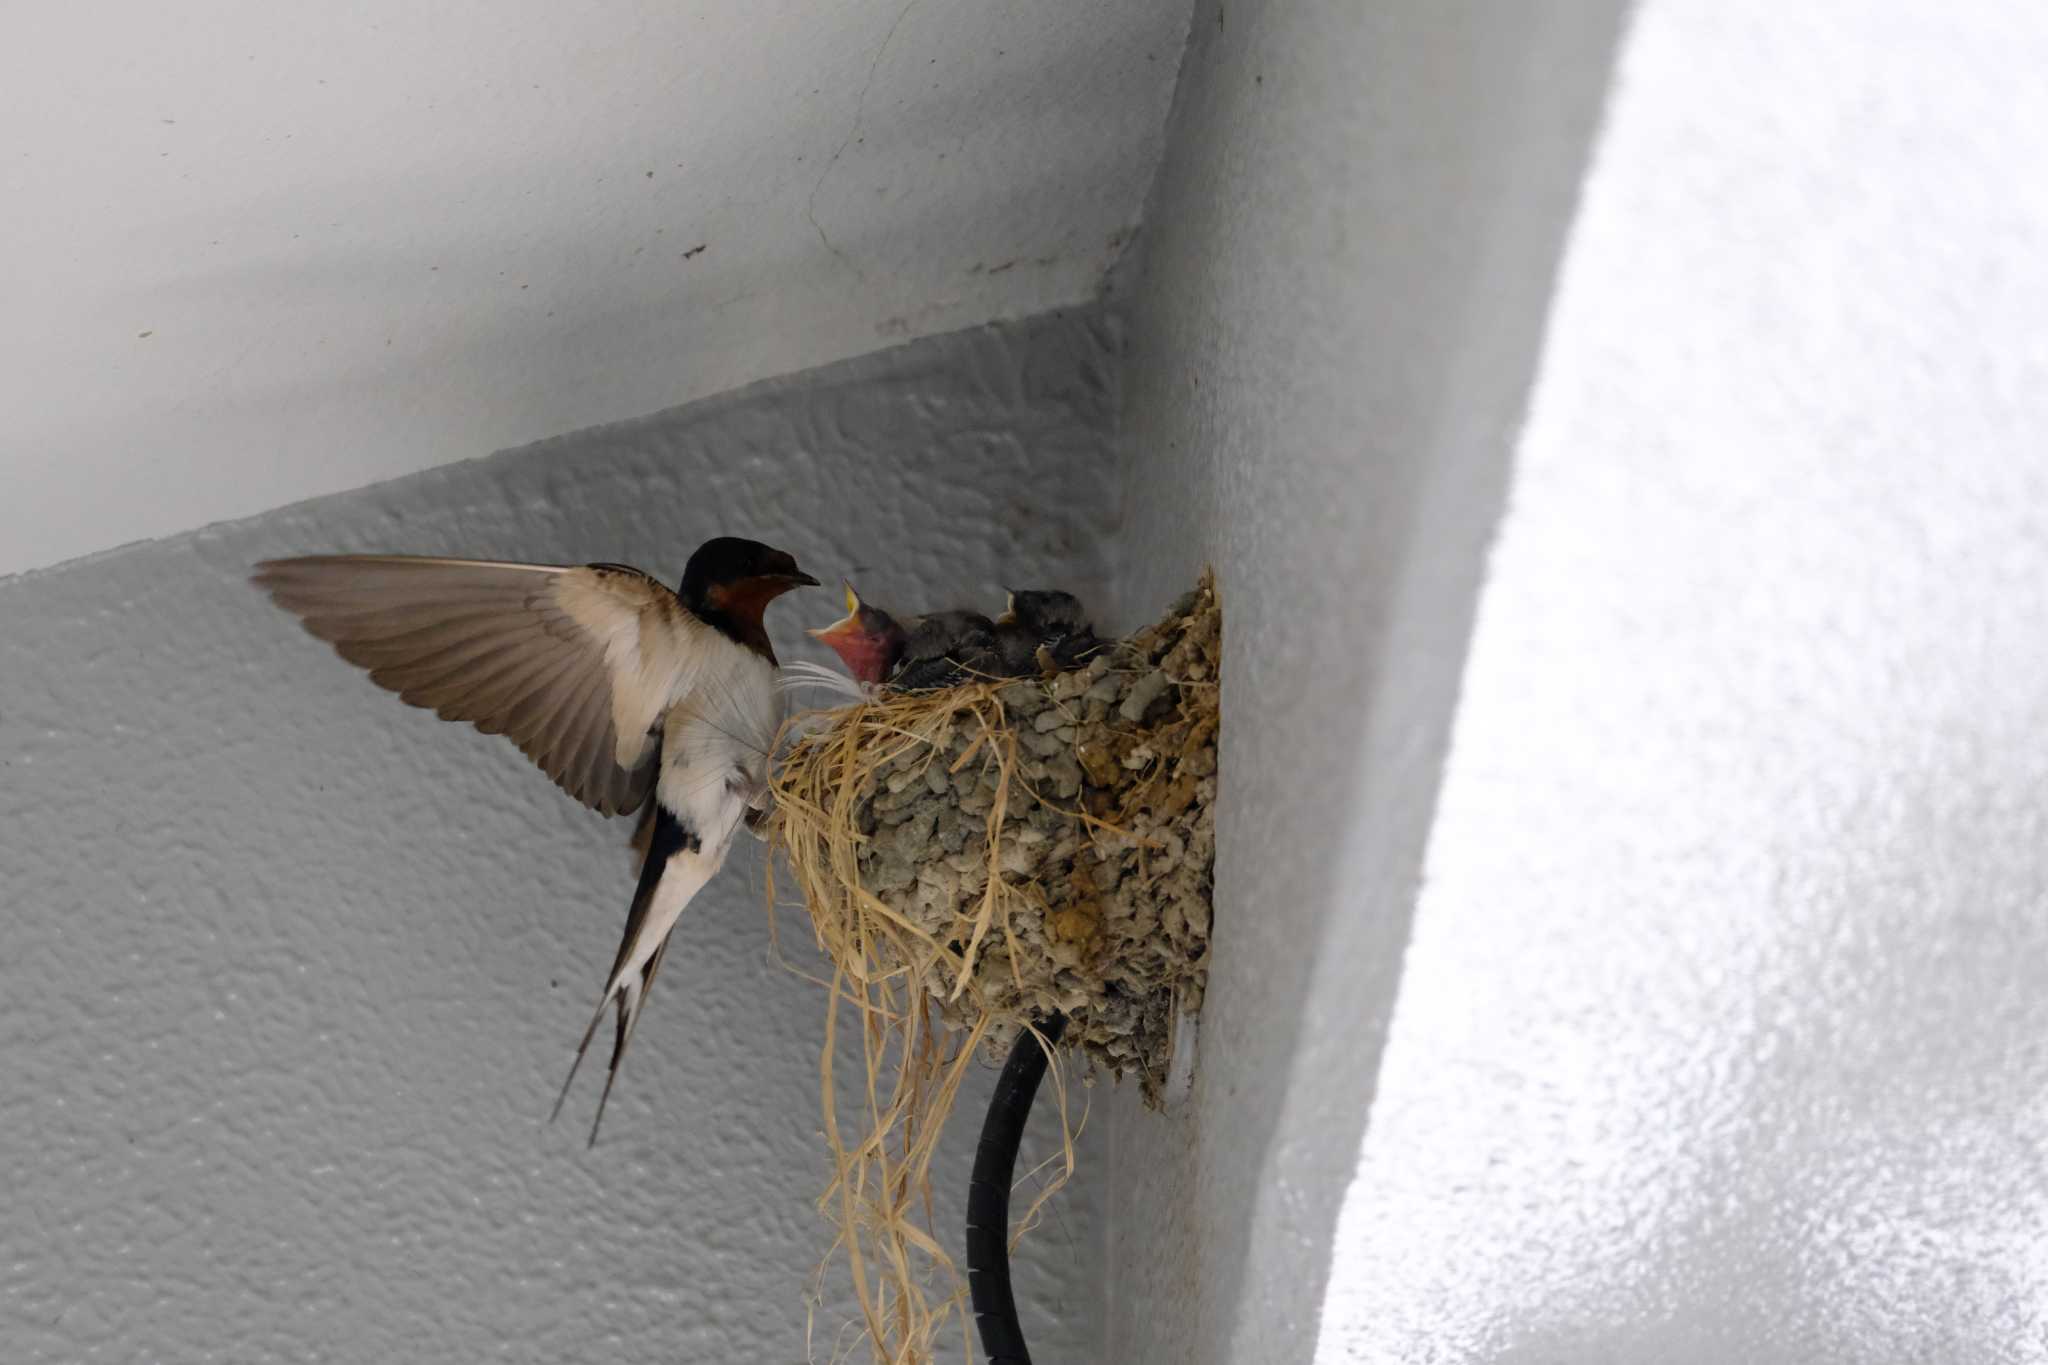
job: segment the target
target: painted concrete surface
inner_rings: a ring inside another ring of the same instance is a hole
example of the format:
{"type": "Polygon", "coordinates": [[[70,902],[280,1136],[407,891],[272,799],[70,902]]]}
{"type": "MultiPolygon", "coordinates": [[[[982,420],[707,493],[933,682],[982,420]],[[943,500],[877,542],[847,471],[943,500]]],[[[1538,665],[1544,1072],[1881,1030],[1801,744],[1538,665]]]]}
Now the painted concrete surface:
{"type": "MultiPolygon", "coordinates": [[[[577,809],[508,745],[395,703],[247,587],[247,565],[264,555],[346,548],[635,562],[674,578],[693,545],[714,532],[751,532],[789,548],[820,577],[850,572],[881,601],[908,601],[920,581],[986,599],[1022,576],[1103,591],[1115,404],[1110,330],[1093,313],[948,336],[693,406],[0,584],[0,1073],[0,1358],[10,1362],[796,1361],[806,1359],[805,1291],[823,1242],[816,1099],[821,990],[771,962],[757,857],[749,853],[688,912],[594,1154],[581,1141],[596,1088],[587,1074],[562,1125],[542,1124],[611,957],[631,885],[626,826],[577,809]]],[[[1034,1336],[1051,1360],[1093,1359],[1101,1295],[1095,1186],[1084,1177],[1025,1250],[1034,1336]]],[[[797,628],[837,616],[836,597],[811,592],[777,605],[771,621],[786,658],[816,656],[797,628]]],[[[979,1090],[939,1180],[943,1199],[964,1190],[979,1090]]],[[[812,1349],[826,1359],[845,1304],[828,1292],[812,1349]]],[[[783,948],[798,957],[805,931],[785,912],[783,948]]]]}
{"type": "Polygon", "coordinates": [[[1115,1116],[1109,1360],[1248,1364],[1309,1359],[1338,1204],[1352,1171],[1393,994],[1486,539],[1494,523],[1562,236],[1609,65],[1618,6],[1238,4],[1199,6],[1157,198],[1148,213],[1143,275],[1131,281],[1126,532],[1119,549],[1124,611],[1135,620],[1213,560],[1225,604],[1227,657],[1214,962],[1194,1092],[1184,1112],[1163,1119],[1126,1108],[1115,1116]]]}
{"type": "Polygon", "coordinates": [[[2048,571],[2048,194],[2032,170],[2048,126],[2048,14],[2027,6],[1694,4],[1652,0],[1636,16],[1563,277],[1505,522],[1484,596],[1419,909],[1358,1178],[1345,1204],[1321,1358],[1333,1362],[2048,1362],[2048,571]]]}
{"type": "Polygon", "coordinates": [[[523,0],[277,5],[262,0],[121,1],[14,10],[0,57],[0,296],[9,324],[1,333],[0,575],[609,422],[911,339],[1089,300],[1135,222],[1155,164],[1189,0],[1103,5],[1080,0],[837,0],[830,4],[523,0]]]}

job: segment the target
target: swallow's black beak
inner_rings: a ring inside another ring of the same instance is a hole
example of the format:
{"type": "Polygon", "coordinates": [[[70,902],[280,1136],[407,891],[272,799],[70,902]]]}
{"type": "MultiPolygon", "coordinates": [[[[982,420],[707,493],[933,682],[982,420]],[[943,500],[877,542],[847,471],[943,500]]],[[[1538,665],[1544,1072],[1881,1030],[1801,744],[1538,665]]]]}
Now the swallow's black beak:
{"type": "Polygon", "coordinates": [[[785,575],[777,575],[778,579],[792,587],[799,586],[821,586],[820,580],[808,574],[800,572],[793,572],[785,575]]]}

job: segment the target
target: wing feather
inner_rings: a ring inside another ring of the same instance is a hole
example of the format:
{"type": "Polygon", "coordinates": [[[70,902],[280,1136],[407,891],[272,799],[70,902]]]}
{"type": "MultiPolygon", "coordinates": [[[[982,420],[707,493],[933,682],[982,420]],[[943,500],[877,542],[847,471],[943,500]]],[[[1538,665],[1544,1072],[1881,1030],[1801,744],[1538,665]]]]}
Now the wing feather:
{"type": "Polygon", "coordinates": [[[575,747],[592,712],[590,704],[599,677],[594,670],[585,669],[578,679],[572,680],[560,706],[537,727],[533,740],[535,760],[543,766],[557,765],[564,767],[564,778],[581,787],[591,775],[582,766],[581,755],[575,747]]]}
{"type": "Polygon", "coordinates": [[[319,638],[408,703],[507,737],[571,795],[606,814],[630,813],[643,803],[654,782],[661,719],[689,690],[724,637],[689,613],[672,591],[645,574],[616,565],[552,566],[422,556],[308,556],[260,564],[254,580],[319,638]]]}

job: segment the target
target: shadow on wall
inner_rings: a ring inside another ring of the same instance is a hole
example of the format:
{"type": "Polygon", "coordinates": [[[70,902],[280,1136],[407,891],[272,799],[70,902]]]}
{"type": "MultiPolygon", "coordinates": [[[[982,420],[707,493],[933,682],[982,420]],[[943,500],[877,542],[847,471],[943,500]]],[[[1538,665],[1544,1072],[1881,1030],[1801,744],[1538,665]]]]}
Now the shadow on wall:
{"type": "Polygon", "coordinates": [[[1367,1119],[1483,567],[1537,363],[1552,287],[1624,21],[1622,0],[1572,7],[1288,7],[1212,2],[1199,6],[1140,260],[1120,291],[1131,323],[1124,435],[1130,446],[1121,586],[1123,614],[1141,616],[1213,561],[1228,614],[1216,939],[1197,1090],[1185,1115],[1165,1122],[1125,1109],[1117,1129],[1110,1359],[1305,1360],[1313,1348],[1335,1222],[1367,1119]]]}

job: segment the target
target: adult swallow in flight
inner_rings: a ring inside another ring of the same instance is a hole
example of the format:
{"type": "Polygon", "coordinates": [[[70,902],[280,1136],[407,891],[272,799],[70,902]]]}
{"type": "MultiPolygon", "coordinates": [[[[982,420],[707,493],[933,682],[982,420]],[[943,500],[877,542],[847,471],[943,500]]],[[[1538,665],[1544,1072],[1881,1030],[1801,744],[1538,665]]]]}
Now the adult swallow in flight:
{"type": "Polygon", "coordinates": [[[799,585],[816,585],[788,553],[748,540],[721,536],[697,548],[675,593],[638,569],[612,564],[556,566],[395,555],[317,556],[264,562],[253,579],[307,628],[403,700],[511,740],[572,797],[606,815],[629,814],[654,797],[649,845],[617,957],[561,1095],[565,1095],[608,1007],[618,1010],[610,1067],[589,1139],[592,1145],[641,1009],[681,911],[720,868],[742,817],[767,807],[769,753],[782,716],[775,657],[762,623],[772,599],[799,585]]]}

